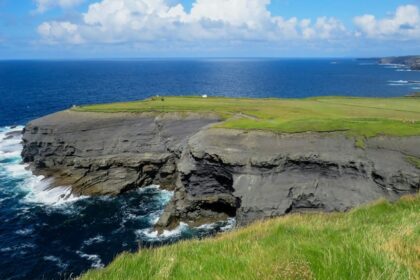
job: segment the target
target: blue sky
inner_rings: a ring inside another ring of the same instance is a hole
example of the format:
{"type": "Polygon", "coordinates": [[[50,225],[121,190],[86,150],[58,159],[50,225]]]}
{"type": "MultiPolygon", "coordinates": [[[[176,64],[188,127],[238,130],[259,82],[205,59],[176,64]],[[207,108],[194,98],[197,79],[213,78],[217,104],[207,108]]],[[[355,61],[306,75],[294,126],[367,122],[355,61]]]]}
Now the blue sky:
{"type": "Polygon", "coordinates": [[[341,1],[323,0],[121,0],[0,0],[0,59],[65,58],[178,57],[232,56],[251,57],[267,56],[272,57],[351,57],[420,54],[420,0],[363,0],[341,1]]]}

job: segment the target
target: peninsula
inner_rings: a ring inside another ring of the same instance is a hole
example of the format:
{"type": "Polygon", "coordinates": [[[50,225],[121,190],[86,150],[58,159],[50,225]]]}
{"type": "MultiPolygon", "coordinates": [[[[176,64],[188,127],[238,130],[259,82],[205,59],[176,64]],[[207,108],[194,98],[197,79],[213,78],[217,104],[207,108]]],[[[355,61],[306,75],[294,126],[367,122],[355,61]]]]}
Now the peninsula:
{"type": "Polygon", "coordinates": [[[396,57],[388,57],[382,58],[379,60],[380,64],[394,64],[403,65],[411,69],[412,70],[420,70],[420,56],[398,56],[396,57]]]}
{"type": "Polygon", "coordinates": [[[420,187],[420,99],[415,97],[395,98],[372,98],[326,97],[299,99],[253,99],[182,97],[155,97],[143,101],[85,106],[79,106],[32,121],[25,128],[23,137],[24,147],[22,154],[24,161],[29,163],[34,173],[52,177],[57,185],[72,185],[74,195],[113,195],[157,183],[163,188],[174,190],[175,195],[156,225],[158,229],[174,228],[181,222],[196,226],[236,216],[237,225],[245,225],[257,220],[296,212],[321,211],[346,211],[353,207],[382,198],[394,200],[402,195],[416,193],[420,187]]]}

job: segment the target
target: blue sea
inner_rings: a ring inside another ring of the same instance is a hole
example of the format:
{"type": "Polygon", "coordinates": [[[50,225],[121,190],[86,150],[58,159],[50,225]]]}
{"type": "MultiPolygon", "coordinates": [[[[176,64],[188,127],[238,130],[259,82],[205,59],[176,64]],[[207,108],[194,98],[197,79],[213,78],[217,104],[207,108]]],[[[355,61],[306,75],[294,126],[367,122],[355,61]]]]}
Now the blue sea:
{"type": "Polygon", "coordinates": [[[76,197],[64,195],[72,191],[66,187],[49,189],[50,181],[30,173],[21,162],[20,152],[22,148],[20,132],[25,124],[32,119],[75,105],[143,99],[155,95],[197,95],[243,97],[279,97],[290,98],[332,95],[382,97],[403,96],[416,91],[420,93],[420,73],[397,65],[378,65],[374,60],[338,59],[151,59],[147,60],[57,61],[0,61],[0,279],[66,279],[79,275],[86,270],[106,266],[118,253],[167,244],[185,238],[201,238],[233,227],[235,220],[191,229],[183,224],[175,230],[159,235],[153,230],[153,226],[165,206],[171,198],[172,193],[153,186],[133,191],[117,197],[76,197]]]}

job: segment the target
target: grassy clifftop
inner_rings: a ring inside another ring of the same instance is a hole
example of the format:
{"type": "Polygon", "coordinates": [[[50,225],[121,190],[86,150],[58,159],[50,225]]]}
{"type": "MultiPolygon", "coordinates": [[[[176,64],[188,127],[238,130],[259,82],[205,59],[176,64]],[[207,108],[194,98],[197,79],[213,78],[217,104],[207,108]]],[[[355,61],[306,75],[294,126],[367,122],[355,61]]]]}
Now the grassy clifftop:
{"type": "Polygon", "coordinates": [[[90,271],[81,278],[85,280],[130,279],[195,279],[324,279],[420,279],[420,196],[404,197],[395,204],[382,201],[345,213],[323,214],[297,214],[257,223],[248,227],[201,241],[193,240],[155,249],[143,250],[134,254],[124,253],[105,269],[90,271]]]}
{"type": "Polygon", "coordinates": [[[361,136],[368,137],[380,134],[400,136],[420,135],[420,98],[361,98],[339,97],[324,97],[301,99],[258,99],[234,98],[167,97],[131,102],[95,105],[78,107],[73,109],[77,111],[98,112],[189,112],[208,112],[218,114],[226,120],[218,126],[229,128],[252,130],[266,130],[284,133],[292,133],[312,131],[317,132],[343,131],[352,136],[361,136]]]}

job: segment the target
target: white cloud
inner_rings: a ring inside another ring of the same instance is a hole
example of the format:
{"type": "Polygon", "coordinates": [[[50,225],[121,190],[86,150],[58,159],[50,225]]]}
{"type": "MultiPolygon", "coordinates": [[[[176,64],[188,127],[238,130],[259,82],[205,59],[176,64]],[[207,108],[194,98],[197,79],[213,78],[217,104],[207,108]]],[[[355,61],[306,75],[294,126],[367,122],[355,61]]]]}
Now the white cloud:
{"type": "Polygon", "coordinates": [[[338,20],[334,18],[318,17],[314,25],[311,25],[311,19],[305,19],[300,22],[300,26],[302,30],[302,34],[305,39],[319,38],[324,39],[328,39],[336,37],[341,37],[346,33],[346,29],[344,25],[338,20]]]}
{"type": "Polygon", "coordinates": [[[41,24],[38,28],[38,33],[43,37],[48,39],[47,43],[54,43],[63,42],[73,44],[80,44],[84,42],[80,35],[78,31],[78,26],[69,22],[61,22],[53,21],[51,22],[45,22],[41,24]]]}
{"type": "Polygon", "coordinates": [[[336,18],[319,17],[313,23],[308,19],[300,19],[293,17],[288,19],[278,16],[272,16],[268,9],[271,0],[197,0],[193,3],[191,11],[187,12],[181,4],[171,5],[165,0],[102,0],[90,5],[87,11],[81,16],[81,22],[76,23],[64,22],[44,22],[37,30],[45,41],[72,43],[90,42],[99,43],[136,43],[158,41],[164,41],[193,42],[197,40],[220,40],[243,41],[251,40],[262,41],[307,40],[325,40],[340,36],[346,32],[344,25],[336,18]]]}
{"type": "Polygon", "coordinates": [[[78,5],[82,3],[84,0],[35,0],[36,5],[36,9],[35,12],[42,13],[50,9],[55,7],[66,8],[70,8],[78,5]]]}
{"type": "Polygon", "coordinates": [[[271,16],[266,7],[270,4],[270,0],[198,0],[193,4],[189,18],[190,21],[199,21],[203,20],[218,21],[234,26],[245,26],[252,29],[261,28],[270,21],[271,16]]]}
{"type": "Polygon", "coordinates": [[[383,39],[398,39],[402,40],[411,39],[420,39],[420,13],[418,7],[414,5],[405,5],[397,8],[395,12],[392,16],[382,19],[378,19],[373,15],[367,14],[360,16],[354,18],[354,22],[359,31],[356,35],[360,36],[364,35],[370,38],[383,39]]]}

